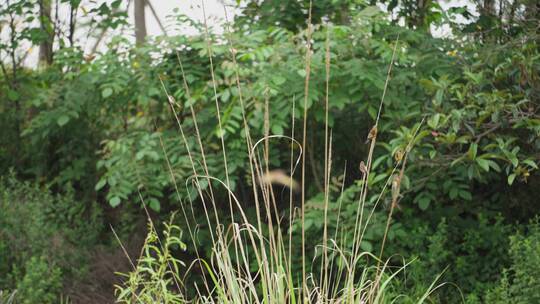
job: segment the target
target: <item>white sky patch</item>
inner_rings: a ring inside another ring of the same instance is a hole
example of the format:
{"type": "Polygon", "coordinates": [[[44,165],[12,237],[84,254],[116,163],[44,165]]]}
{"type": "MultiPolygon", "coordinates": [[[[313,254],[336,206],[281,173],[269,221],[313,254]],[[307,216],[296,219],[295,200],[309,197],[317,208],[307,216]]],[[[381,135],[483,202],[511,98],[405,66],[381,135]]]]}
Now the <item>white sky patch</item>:
{"type": "MultiPolygon", "coordinates": [[[[181,34],[190,35],[195,34],[194,30],[188,27],[178,28],[169,16],[176,14],[183,14],[196,21],[204,22],[203,1],[206,14],[207,23],[211,31],[222,33],[225,21],[225,6],[228,20],[232,21],[236,12],[236,0],[146,0],[150,2],[161,22],[164,26],[168,35],[176,35],[181,34]]],[[[82,27],[82,24],[89,23],[90,19],[84,13],[101,5],[103,1],[82,1],[77,17],[78,28],[74,36],[75,44],[83,48],[86,53],[90,53],[97,41],[96,37],[100,36],[101,30],[94,27],[82,27]]],[[[124,11],[128,9],[128,25],[115,30],[109,29],[105,34],[98,47],[96,52],[104,52],[110,39],[116,36],[121,35],[131,41],[135,41],[134,32],[134,9],[133,0],[125,0],[119,9],[124,11]]],[[[32,46],[28,41],[20,48],[23,53],[17,54],[24,59],[23,64],[28,67],[37,67],[39,46],[32,46]]],[[[67,33],[69,20],[69,5],[61,4],[56,13],[56,7],[52,8],[52,18],[58,17],[59,30],[67,33]]],[[[148,5],[145,10],[147,34],[153,36],[163,35],[163,31],[148,5]]],[[[5,25],[0,35],[3,42],[9,40],[9,30],[5,25]]],[[[3,54],[1,60],[8,61],[7,54],[3,54]]],[[[36,20],[31,26],[39,26],[36,20]]],[[[58,49],[58,41],[55,41],[55,49],[58,49]]],[[[111,0],[105,1],[110,4],[111,0]]]]}
{"type": "MultiPolygon", "coordinates": [[[[440,1],[439,4],[442,10],[443,11],[447,11],[452,8],[457,7],[466,7],[469,12],[475,16],[477,15],[476,7],[471,1],[467,0],[446,0],[444,1],[440,1]]],[[[442,38],[451,36],[452,32],[450,26],[447,24],[440,26],[436,26],[432,25],[430,29],[431,32],[434,37],[440,37],[442,38]]],[[[466,23],[467,21],[462,16],[458,16],[453,21],[457,23],[466,23]]]]}
{"type": "MultiPolygon", "coordinates": [[[[183,14],[196,21],[203,22],[203,1],[206,14],[207,23],[211,30],[217,33],[222,33],[224,29],[226,7],[228,20],[232,21],[238,10],[236,0],[147,0],[151,3],[158,17],[165,28],[169,36],[178,34],[191,35],[197,32],[193,29],[185,26],[179,28],[169,16],[183,14]]],[[[99,6],[105,1],[110,4],[113,0],[83,0],[79,9],[77,18],[78,28],[75,34],[75,43],[84,49],[85,53],[89,53],[93,49],[101,30],[94,27],[84,27],[80,24],[89,23],[89,17],[83,12],[99,6]]],[[[97,52],[105,52],[110,39],[119,35],[134,42],[134,9],[133,0],[124,0],[120,8],[122,10],[126,10],[129,2],[128,19],[129,24],[114,30],[108,30],[103,39],[98,45],[97,52]]],[[[18,55],[25,58],[24,65],[30,67],[37,66],[39,48],[26,43],[22,48],[23,53],[18,55]]],[[[157,36],[164,34],[149,6],[145,10],[147,30],[148,36],[157,36]]],[[[68,32],[67,26],[69,18],[69,5],[61,4],[57,10],[53,7],[52,17],[58,16],[61,31],[68,32]]],[[[475,8],[470,0],[443,0],[438,2],[444,12],[452,7],[467,6],[469,12],[476,14],[475,8]]],[[[451,28],[447,25],[430,27],[432,34],[437,37],[446,37],[451,35],[451,28]]],[[[9,39],[9,32],[5,25],[0,35],[1,40],[9,39]]],[[[7,60],[6,54],[2,54],[1,60],[7,60]]],[[[458,18],[457,22],[464,22],[464,18],[458,18]]],[[[35,20],[33,26],[39,26],[35,20]]],[[[58,48],[57,41],[54,49],[58,48]]]]}

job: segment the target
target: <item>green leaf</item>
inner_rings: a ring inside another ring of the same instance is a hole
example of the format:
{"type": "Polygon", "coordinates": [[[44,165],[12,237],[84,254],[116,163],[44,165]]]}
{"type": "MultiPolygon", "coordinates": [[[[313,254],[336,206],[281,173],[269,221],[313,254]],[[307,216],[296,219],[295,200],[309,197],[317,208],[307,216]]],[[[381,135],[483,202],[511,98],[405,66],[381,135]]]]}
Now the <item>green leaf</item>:
{"type": "Polygon", "coordinates": [[[509,154],[508,157],[513,166],[513,167],[517,167],[519,163],[519,161],[516,155],[512,154],[509,154]]]}
{"type": "Polygon", "coordinates": [[[160,210],[160,203],[157,199],[153,198],[152,198],[148,200],[149,204],[149,207],[153,210],[157,212],[161,211],[160,210]]]}
{"type": "Polygon", "coordinates": [[[283,135],[284,133],[283,127],[280,125],[274,124],[276,125],[272,125],[271,128],[272,133],[276,135],[283,135]]]}
{"type": "Polygon", "coordinates": [[[159,154],[155,151],[150,151],[148,152],[147,153],[147,154],[150,158],[151,159],[156,161],[160,159],[159,154]]]}
{"type": "Polygon", "coordinates": [[[378,167],[381,163],[382,162],[387,159],[388,159],[388,156],[387,155],[383,155],[378,158],[373,162],[371,167],[373,168],[371,169],[375,169],[378,168],[378,167]]]}
{"type": "Polygon", "coordinates": [[[306,219],[304,222],[304,229],[307,230],[313,226],[313,220],[311,219],[306,219]]]}
{"type": "Polygon", "coordinates": [[[428,120],[428,126],[432,129],[437,129],[437,128],[439,124],[440,118],[440,114],[438,113],[434,115],[428,120]]]}
{"type": "Polygon", "coordinates": [[[437,90],[435,96],[432,100],[432,102],[435,106],[439,106],[442,102],[443,96],[444,95],[444,91],[442,89],[438,89],[440,90],[437,90]]]}
{"type": "Polygon", "coordinates": [[[408,176],[407,175],[403,175],[402,182],[401,180],[402,186],[402,188],[405,189],[409,189],[410,187],[410,180],[408,176]]]}
{"type": "Polygon", "coordinates": [[[272,78],[272,82],[277,85],[281,85],[286,82],[286,78],[282,76],[278,75],[274,75],[272,78]]]}
{"type": "Polygon", "coordinates": [[[471,165],[472,166],[468,166],[467,171],[467,175],[470,180],[472,180],[475,174],[474,175],[475,171],[475,166],[471,165]]]}
{"type": "Polygon", "coordinates": [[[501,168],[500,167],[495,161],[489,160],[488,159],[489,166],[495,170],[497,172],[501,172],[501,168]]]}
{"type": "Polygon", "coordinates": [[[117,207],[121,202],[120,198],[116,196],[112,197],[109,201],[109,203],[111,207],[117,207]]]}
{"type": "Polygon", "coordinates": [[[158,96],[160,95],[160,91],[159,89],[154,87],[150,87],[148,90],[148,96],[158,96]]]}
{"type": "Polygon", "coordinates": [[[449,196],[452,200],[457,198],[459,193],[459,192],[458,188],[454,187],[455,188],[450,189],[449,194],[449,196]]]}
{"type": "Polygon", "coordinates": [[[368,113],[372,119],[376,119],[378,113],[378,109],[370,105],[369,107],[368,105],[368,113]]]}
{"type": "Polygon", "coordinates": [[[476,143],[472,143],[470,146],[468,153],[469,154],[469,158],[472,160],[476,159],[478,146],[476,143]]]}
{"type": "Polygon", "coordinates": [[[429,197],[424,196],[418,200],[418,205],[421,210],[426,210],[429,206],[431,201],[429,197]]]}
{"type": "Polygon", "coordinates": [[[477,157],[476,161],[478,164],[484,171],[489,172],[490,165],[489,161],[484,159],[478,158],[477,157]]]}
{"type": "Polygon", "coordinates": [[[374,185],[383,180],[387,178],[387,174],[383,173],[384,174],[373,174],[369,177],[374,176],[372,180],[371,181],[370,185],[374,185]]]}
{"type": "Polygon", "coordinates": [[[106,179],[102,179],[96,184],[95,189],[97,191],[98,191],[103,188],[106,184],[106,179]]]}
{"type": "Polygon", "coordinates": [[[8,99],[12,101],[17,101],[19,99],[19,95],[16,91],[12,90],[8,90],[7,95],[8,99]]]}
{"type": "Polygon", "coordinates": [[[532,160],[530,159],[526,159],[528,160],[521,161],[525,164],[535,169],[538,169],[538,167],[536,163],[532,160]]]}
{"type": "Polygon", "coordinates": [[[459,196],[464,199],[468,201],[471,201],[472,199],[472,194],[468,191],[462,190],[460,191],[459,192],[459,196]]]}
{"type": "Polygon", "coordinates": [[[102,92],[102,97],[105,98],[106,98],[112,95],[113,93],[113,92],[112,88],[106,87],[108,88],[105,88],[102,92]]]}
{"type": "Polygon", "coordinates": [[[451,162],[450,167],[452,167],[457,164],[463,160],[463,156],[462,156],[460,157],[459,157],[453,161],[451,162]]]}
{"type": "Polygon", "coordinates": [[[57,124],[61,127],[68,123],[70,119],[71,118],[67,115],[62,115],[57,118],[57,124]]]}
{"type": "Polygon", "coordinates": [[[222,138],[225,134],[226,133],[224,129],[217,129],[216,131],[216,135],[218,138],[222,138]]]}
{"type": "Polygon", "coordinates": [[[516,175],[517,174],[513,173],[509,175],[508,178],[508,184],[511,185],[512,185],[516,177],[516,175]]]}
{"type": "Polygon", "coordinates": [[[376,6],[369,6],[367,7],[361,11],[360,11],[359,15],[363,17],[371,17],[377,15],[381,10],[376,6]]]}
{"type": "Polygon", "coordinates": [[[221,93],[221,97],[222,101],[227,102],[229,100],[230,96],[231,95],[229,90],[224,90],[222,94],[221,93]]]}
{"type": "Polygon", "coordinates": [[[373,246],[372,246],[371,242],[370,242],[366,240],[362,240],[360,244],[360,248],[365,251],[367,252],[371,252],[373,250],[373,246]]]}

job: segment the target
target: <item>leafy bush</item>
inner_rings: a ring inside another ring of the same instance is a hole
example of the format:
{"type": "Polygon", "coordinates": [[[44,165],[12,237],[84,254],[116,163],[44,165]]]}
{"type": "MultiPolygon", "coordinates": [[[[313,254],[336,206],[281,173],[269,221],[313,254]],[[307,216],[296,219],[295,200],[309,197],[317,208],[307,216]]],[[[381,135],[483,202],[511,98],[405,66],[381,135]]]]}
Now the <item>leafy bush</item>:
{"type": "Polygon", "coordinates": [[[19,303],[28,304],[38,303],[51,304],[58,303],[60,293],[61,295],[63,286],[62,285],[63,279],[61,269],[49,261],[43,256],[39,257],[33,256],[24,264],[24,275],[21,280],[17,284],[17,299],[21,299],[19,303]]]}
{"type": "Polygon", "coordinates": [[[403,228],[406,232],[398,237],[388,248],[394,252],[410,252],[417,258],[417,262],[412,265],[408,278],[409,284],[404,286],[413,287],[421,284],[428,278],[435,276],[444,270],[441,280],[448,283],[434,292],[433,296],[444,302],[453,303],[460,303],[463,295],[467,303],[476,303],[473,299],[483,299],[485,292],[494,286],[495,282],[501,277],[501,272],[509,262],[509,258],[507,254],[508,246],[508,238],[511,234],[511,226],[504,223],[501,216],[488,216],[484,214],[480,214],[475,217],[466,219],[452,218],[442,218],[435,228],[413,219],[406,219],[403,228]]]}
{"type": "Polygon", "coordinates": [[[489,291],[486,296],[486,303],[492,303],[496,304],[503,303],[536,303],[540,301],[540,279],[538,275],[540,272],[540,220],[537,216],[528,226],[525,233],[521,232],[514,235],[510,238],[510,250],[507,252],[511,260],[511,265],[504,270],[502,278],[499,281],[498,285],[489,291]]]}
{"type": "Polygon", "coordinates": [[[165,230],[162,234],[162,240],[150,221],[148,227],[148,233],[141,251],[141,256],[138,258],[136,268],[128,274],[123,275],[125,279],[124,284],[116,286],[116,295],[118,303],[132,303],[134,300],[139,303],[185,303],[185,299],[180,293],[179,287],[182,281],[181,270],[186,265],[181,261],[173,256],[173,251],[186,251],[186,245],[181,241],[182,237],[180,228],[172,224],[175,215],[173,215],[169,224],[165,224],[165,230]]]}
{"type": "Polygon", "coordinates": [[[23,303],[56,303],[65,287],[85,274],[85,262],[88,257],[86,250],[96,244],[101,230],[101,223],[100,214],[95,205],[76,204],[72,193],[53,196],[49,192],[28,183],[19,182],[11,176],[0,181],[0,248],[0,268],[3,274],[0,278],[0,289],[17,290],[16,298],[23,303]],[[19,224],[22,219],[26,224],[19,224]]]}

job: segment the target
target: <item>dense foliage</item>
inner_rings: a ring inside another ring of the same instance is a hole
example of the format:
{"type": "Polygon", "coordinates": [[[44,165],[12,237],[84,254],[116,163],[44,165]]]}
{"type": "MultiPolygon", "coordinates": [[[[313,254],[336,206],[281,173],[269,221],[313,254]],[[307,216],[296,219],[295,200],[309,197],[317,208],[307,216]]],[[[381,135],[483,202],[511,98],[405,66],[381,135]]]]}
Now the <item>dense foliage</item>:
{"type": "MultiPolygon", "coordinates": [[[[301,152],[281,135],[301,139],[304,110],[308,113],[306,147],[306,209],[305,232],[312,243],[322,243],[325,191],[325,89],[328,85],[332,164],[330,172],[329,223],[341,222],[340,238],[352,240],[363,183],[361,164],[369,154],[366,138],[377,118],[381,96],[385,97],[380,119],[365,213],[377,206],[360,247],[378,255],[393,201],[386,181],[394,175],[392,169],[406,154],[406,164],[384,254],[396,265],[403,259],[417,258],[391,291],[397,294],[407,289],[422,294],[436,275],[460,288],[447,284],[430,295],[432,302],[453,303],[464,299],[466,303],[533,303],[539,299],[540,284],[535,276],[539,266],[538,200],[540,149],[540,50],[538,44],[539,6],[533,1],[484,1],[475,5],[476,14],[465,7],[443,10],[436,1],[315,1],[310,10],[310,1],[245,1],[240,12],[222,34],[207,33],[204,25],[177,13],[171,21],[175,27],[190,26],[199,34],[149,38],[146,44],[136,46],[121,36],[108,42],[106,51],[90,57],[67,35],[57,37],[58,47],[50,64],[34,70],[21,65],[25,42],[36,46],[48,38],[49,28],[35,28],[32,22],[40,1],[11,1],[1,5],[0,30],[6,25],[8,40],[1,40],[0,109],[0,169],[3,173],[0,192],[0,290],[16,291],[21,303],[56,303],[62,296],[72,296],[74,283],[85,282],[91,257],[90,247],[117,247],[108,224],[112,224],[122,240],[145,231],[143,206],[148,206],[156,223],[161,223],[182,205],[195,205],[196,212],[187,224],[166,224],[166,231],[198,227],[197,249],[187,245],[187,252],[147,253],[145,262],[154,267],[154,260],[179,254],[188,261],[195,257],[195,250],[209,256],[211,240],[194,187],[189,187],[194,171],[223,180],[241,200],[248,216],[256,218],[243,120],[245,115],[251,138],[275,135],[269,144],[269,167],[290,172],[301,152]],[[430,32],[443,24],[452,34],[439,38],[430,32]],[[306,73],[306,47],[310,44],[310,71],[306,73]],[[24,31],[15,31],[15,19],[27,24],[24,31]],[[194,169],[191,159],[198,159],[194,169]]],[[[117,28],[126,24],[127,14],[118,12],[119,0],[89,11],[95,28],[117,28]]],[[[227,218],[228,194],[219,183],[205,183],[223,216],[227,218]]],[[[281,216],[289,216],[289,194],[282,194],[278,202],[281,216]]],[[[148,266],[141,270],[153,283],[165,277],[148,266]]],[[[82,1],[64,1],[77,11],[82,1]]],[[[155,244],[154,229],[143,244],[155,244]]],[[[320,253],[314,249],[308,253],[316,259],[320,253]]],[[[299,225],[290,226],[291,231],[299,234],[299,225]]],[[[173,239],[178,248],[186,246],[179,240],[173,239]]],[[[301,180],[297,169],[291,177],[301,180]]]]}
{"type": "Polygon", "coordinates": [[[79,201],[75,200],[71,191],[63,196],[53,196],[46,190],[42,190],[33,185],[16,181],[12,176],[6,176],[1,182],[2,197],[0,198],[2,237],[0,241],[0,253],[2,257],[0,264],[1,275],[0,284],[4,287],[11,287],[16,290],[21,303],[57,303],[59,294],[64,290],[75,288],[68,283],[74,279],[79,279],[87,274],[91,249],[98,244],[98,239],[103,229],[101,213],[96,204],[85,204],[79,201]]]}

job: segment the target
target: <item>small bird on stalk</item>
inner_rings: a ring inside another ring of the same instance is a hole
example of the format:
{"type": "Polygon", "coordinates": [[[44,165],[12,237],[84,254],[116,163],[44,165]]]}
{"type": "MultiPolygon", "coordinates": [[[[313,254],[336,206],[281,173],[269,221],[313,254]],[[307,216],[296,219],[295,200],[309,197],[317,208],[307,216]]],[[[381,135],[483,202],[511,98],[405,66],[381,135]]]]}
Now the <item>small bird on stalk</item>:
{"type": "Polygon", "coordinates": [[[366,144],[370,141],[372,141],[376,138],[377,134],[377,125],[374,125],[369,132],[367,137],[366,144]]]}
{"type": "Polygon", "coordinates": [[[396,207],[400,194],[401,178],[399,174],[395,174],[393,177],[392,184],[392,189],[391,187],[392,195],[392,207],[396,207]]]}
{"type": "Polygon", "coordinates": [[[367,173],[367,168],[364,162],[365,161],[361,161],[359,165],[359,169],[363,175],[366,175],[367,173]]]}
{"type": "Polygon", "coordinates": [[[403,159],[404,155],[404,151],[400,148],[394,153],[394,158],[396,162],[396,163],[400,163],[403,159]]]}

